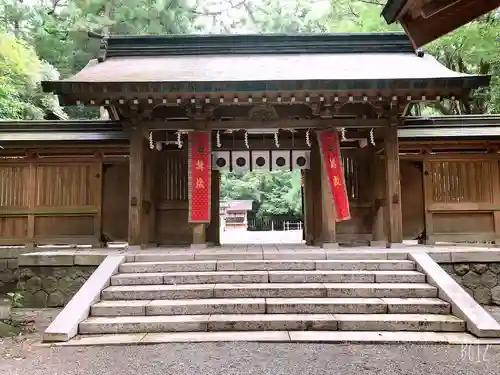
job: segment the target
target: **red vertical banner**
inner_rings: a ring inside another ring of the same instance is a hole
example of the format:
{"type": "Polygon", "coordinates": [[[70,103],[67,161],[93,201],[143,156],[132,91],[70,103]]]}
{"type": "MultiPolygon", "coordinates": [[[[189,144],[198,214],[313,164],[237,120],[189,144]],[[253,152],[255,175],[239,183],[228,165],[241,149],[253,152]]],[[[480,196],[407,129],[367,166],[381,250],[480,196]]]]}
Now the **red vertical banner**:
{"type": "Polygon", "coordinates": [[[349,201],[347,195],[345,182],[340,152],[340,143],[337,131],[334,130],[318,131],[320,148],[323,160],[322,164],[328,179],[333,200],[335,204],[336,221],[341,221],[350,219],[349,201]]]}
{"type": "Polygon", "coordinates": [[[189,133],[188,152],[188,176],[189,210],[189,223],[210,223],[211,197],[211,140],[209,131],[194,131],[189,133]]]}

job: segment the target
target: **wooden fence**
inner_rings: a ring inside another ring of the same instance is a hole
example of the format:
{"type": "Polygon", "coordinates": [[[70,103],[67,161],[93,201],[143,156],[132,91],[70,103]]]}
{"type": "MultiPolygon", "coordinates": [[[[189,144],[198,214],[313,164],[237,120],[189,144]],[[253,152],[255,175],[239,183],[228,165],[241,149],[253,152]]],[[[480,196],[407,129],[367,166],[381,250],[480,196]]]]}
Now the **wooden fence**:
{"type": "Polygon", "coordinates": [[[92,159],[74,161],[56,160],[48,159],[9,161],[1,160],[0,165],[0,234],[1,232],[0,244],[18,245],[25,244],[55,244],[68,243],[70,239],[72,243],[98,243],[101,231],[101,186],[102,164],[92,159]]]}
{"type": "Polygon", "coordinates": [[[425,232],[430,242],[475,242],[496,241],[500,240],[500,207],[499,162],[497,154],[489,155],[478,155],[431,158],[425,159],[423,167],[424,172],[425,232]]]}

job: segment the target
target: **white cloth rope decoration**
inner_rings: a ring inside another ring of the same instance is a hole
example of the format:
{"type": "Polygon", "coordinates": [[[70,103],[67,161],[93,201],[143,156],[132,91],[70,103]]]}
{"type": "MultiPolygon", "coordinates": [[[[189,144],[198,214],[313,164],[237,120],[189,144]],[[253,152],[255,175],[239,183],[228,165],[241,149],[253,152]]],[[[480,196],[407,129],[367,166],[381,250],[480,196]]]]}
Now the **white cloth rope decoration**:
{"type": "Polygon", "coordinates": [[[310,129],[309,128],[306,132],[305,138],[307,146],[310,147],[311,147],[310,133],[310,129]]]}
{"type": "Polygon", "coordinates": [[[275,144],[276,148],[279,148],[280,147],[279,142],[278,135],[277,131],[275,134],[274,132],[274,136],[275,144]]]}
{"type": "Polygon", "coordinates": [[[149,147],[152,151],[155,147],[153,140],[152,132],[150,132],[149,135],[149,147]]]}
{"type": "Polygon", "coordinates": [[[374,130],[373,127],[370,131],[370,141],[373,146],[375,146],[374,130]]]}
{"type": "Polygon", "coordinates": [[[248,150],[249,149],[248,134],[248,133],[249,132],[245,131],[244,142],[245,142],[245,146],[248,150]]]}
{"type": "Polygon", "coordinates": [[[181,134],[179,130],[177,133],[177,146],[180,150],[182,147],[182,145],[181,134]]]}
{"type": "Polygon", "coordinates": [[[341,128],[341,141],[345,141],[347,140],[346,137],[346,132],[345,128],[341,128]]]}
{"type": "Polygon", "coordinates": [[[218,130],[216,134],[216,138],[217,148],[221,148],[222,144],[221,146],[220,131],[218,130]]]}

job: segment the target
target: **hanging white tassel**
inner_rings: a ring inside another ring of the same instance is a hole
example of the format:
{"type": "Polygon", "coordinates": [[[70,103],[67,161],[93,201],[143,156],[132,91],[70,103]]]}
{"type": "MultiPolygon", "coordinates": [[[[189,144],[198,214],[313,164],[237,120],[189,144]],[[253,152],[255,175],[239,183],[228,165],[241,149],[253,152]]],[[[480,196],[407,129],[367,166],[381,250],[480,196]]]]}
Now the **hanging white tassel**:
{"type": "Polygon", "coordinates": [[[305,140],[308,147],[311,147],[310,133],[310,129],[309,128],[306,132],[305,140]]]}
{"type": "Polygon", "coordinates": [[[346,136],[346,132],[345,128],[341,128],[341,141],[347,141],[346,136]]]}
{"type": "Polygon", "coordinates": [[[182,145],[181,134],[179,130],[177,133],[177,139],[176,144],[177,142],[177,146],[180,150],[182,147],[182,145]]]}
{"type": "Polygon", "coordinates": [[[373,146],[375,146],[374,130],[373,127],[370,131],[370,141],[373,146]]]}
{"type": "Polygon", "coordinates": [[[150,132],[149,135],[149,147],[152,151],[155,147],[153,140],[152,132],[150,132]]]}
{"type": "Polygon", "coordinates": [[[248,150],[249,149],[248,134],[248,133],[249,132],[245,131],[244,142],[245,142],[245,146],[248,150]]]}
{"type": "Polygon", "coordinates": [[[216,138],[217,148],[221,148],[222,144],[221,146],[220,131],[218,130],[216,134],[216,138]]]}
{"type": "Polygon", "coordinates": [[[279,142],[278,135],[277,131],[275,134],[274,132],[274,136],[275,144],[276,148],[279,148],[280,147],[279,142]]]}

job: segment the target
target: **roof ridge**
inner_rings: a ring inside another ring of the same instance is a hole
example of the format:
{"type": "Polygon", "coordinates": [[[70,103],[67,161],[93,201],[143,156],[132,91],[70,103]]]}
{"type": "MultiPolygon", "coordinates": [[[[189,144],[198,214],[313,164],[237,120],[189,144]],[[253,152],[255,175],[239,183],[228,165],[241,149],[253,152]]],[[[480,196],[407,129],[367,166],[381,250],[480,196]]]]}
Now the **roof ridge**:
{"type": "Polygon", "coordinates": [[[302,54],[335,53],[415,53],[415,50],[406,34],[397,32],[385,32],[381,33],[339,33],[297,34],[250,34],[216,35],[193,34],[181,35],[161,35],[109,36],[103,37],[92,34],[88,35],[95,38],[100,37],[101,43],[98,60],[101,62],[110,57],[153,56],[192,55],[225,55],[248,54],[302,54]]]}

